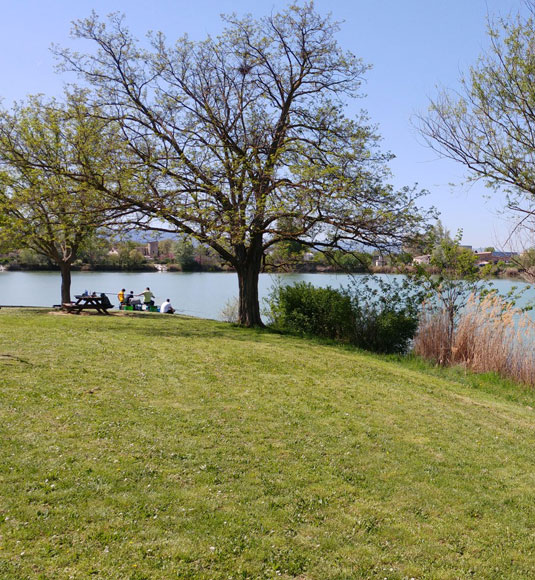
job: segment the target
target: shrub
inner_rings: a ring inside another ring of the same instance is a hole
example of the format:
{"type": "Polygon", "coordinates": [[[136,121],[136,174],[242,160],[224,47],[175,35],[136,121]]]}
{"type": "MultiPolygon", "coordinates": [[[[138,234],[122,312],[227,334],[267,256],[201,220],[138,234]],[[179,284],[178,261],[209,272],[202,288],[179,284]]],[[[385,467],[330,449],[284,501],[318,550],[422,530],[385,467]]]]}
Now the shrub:
{"type": "Polygon", "coordinates": [[[276,285],[269,298],[270,314],[273,325],[278,329],[296,333],[316,336],[349,342],[353,336],[354,324],[354,315],[351,297],[347,292],[328,287],[324,288],[316,287],[309,283],[302,282],[289,286],[276,285]]]}
{"type": "Polygon", "coordinates": [[[407,351],[417,328],[420,310],[424,295],[418,283],[413,280],[406,278],[401,279],[394,277],[369,276],[362,278],[358,284],[354,284],[352,292],[355,314],[355,333],[354,344],[364,349],[382,353],[402,353],[407,351]]]}
{"type": "Polygon", "coordinates": [[[376,281],[376,288],[372,289],[365,283],[352,291],[347,289],[319,288],[306,283],[299,283],[292,286],[277,286],[269,296],[270,314],[273,325],[280,330],[332,339],[352,344],[361,348],[382,353],[400,353],[406,351],[417,328],[418,313],[415,305],[419,298],[413,293],[403,292],[399,284],[395,281],[390,284],[376,281]]]}
{"type": "Polygon", "coordinates": [[[387,308],[379,304],[375,304],[358,311],[355,320],[355,334],[352,342],[358,347],[380,353],[401,353],[406,351],[416,331],[418,324],[418,318],[406,310],[400,311],[387,308]]]}

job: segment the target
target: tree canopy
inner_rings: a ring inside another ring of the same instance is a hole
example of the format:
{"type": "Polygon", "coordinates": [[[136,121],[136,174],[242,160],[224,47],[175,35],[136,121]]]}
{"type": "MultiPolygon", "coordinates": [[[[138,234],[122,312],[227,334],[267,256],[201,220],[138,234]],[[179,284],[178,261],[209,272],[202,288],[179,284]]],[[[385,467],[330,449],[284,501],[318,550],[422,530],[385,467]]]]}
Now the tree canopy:
{"type": "Polygon", "coordinates": [[[14,106],[11,111],[0,111],[0,240],[5,246],[30,248],[59,266],[62,277],[61,302],[70,302],[70,268],[81,246],[101,227],[117,223],[128,210],[125,205],[109,205],[109,198],[103,196],[102,190],[120,192],[128,175],[128,167],[121,156],[121,141],[118,137],[117,126],[96,114],[96,110],[89,111],[84,92],[76,91],[66,95],[65,101],[47,100],[40,96],[30,97],[27,103],[14,106]]]}
{"type": "Polygon", "coordinates": [[[430,147],[445,156],[461,163],[469,170],[468,178],[472,180],[482,180],[492,189],[505,191],[508,195],[506,207],[520,213],[522,223],[526,224],[532,218],[535,198],[535,2],[527,1],[528,15],[490,20],[488,29],[490,47],[460,81],[460,91],[443,90],[431,103],[429,113],[420,117],[420,130],[430,147]]]}
{"type": "Polygon", "coordinates": [[[147,190],[142,196],[118,195],[139,210],[139,224],[157,229],[188,234],[217,251],[237,271],[239,282],[240,323],[248,325],[261,324],[258,299],[258,278],[267,249],[286,239],[317,247],[343,247],[357,243],[387,249],[399,244],[419,232],[422,215],[414,203],[419,193],[408,187],[398,191],[387,183],[389,154],[380,152],[378,136],[364,113],[351,120],[344,113],[344,100],[357,97],[367,65],[340,48],[336,40],[337,23],[316,13],[311,2],[259,19],[224,16],[226,28],[219,37],[195,42],[184,36],[170,45],[161,33],[149,35],[149,48],[145,48],[132,37],[120,15],[112,15],[106,23],[95,14],[74,24],[73,36],[92,41],[95,51],[85,54],[57,49],[64,70],[76,71],[93,91],[93,98],[109,117],[118,121],[130,148],[144,166],[147,190]]]}

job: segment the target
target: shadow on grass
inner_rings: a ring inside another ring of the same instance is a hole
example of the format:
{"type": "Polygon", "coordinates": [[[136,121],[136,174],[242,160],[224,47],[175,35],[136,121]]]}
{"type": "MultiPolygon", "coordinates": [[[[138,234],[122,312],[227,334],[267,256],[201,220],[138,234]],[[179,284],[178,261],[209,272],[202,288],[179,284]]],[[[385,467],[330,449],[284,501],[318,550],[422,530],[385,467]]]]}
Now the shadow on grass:
{"type": "Polygon", "coordinates": [[[53,309],[45,307],[21,306],[0,306],[0,314],[31,315],[48,315],[55,312],[60,312],[60,309],[53,309]]]}

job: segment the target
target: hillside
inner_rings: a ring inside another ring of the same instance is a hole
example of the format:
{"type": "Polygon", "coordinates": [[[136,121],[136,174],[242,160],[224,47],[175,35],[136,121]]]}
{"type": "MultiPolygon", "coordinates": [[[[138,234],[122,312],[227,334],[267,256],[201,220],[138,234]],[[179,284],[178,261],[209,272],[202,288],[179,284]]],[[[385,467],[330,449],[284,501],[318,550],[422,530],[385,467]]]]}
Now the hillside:
{"type": "Polygon", "coordinates": [[[202,320],[158,315],[116,316],[109,317],[56,315],[43,310],[0,311],[0,578],[13,579],[213,579],[278,578],[321,579],[378,578],[382,579],[535,578],[535,396],[495,384],[482,388],[385,359],[334,346],[202,320]]]}

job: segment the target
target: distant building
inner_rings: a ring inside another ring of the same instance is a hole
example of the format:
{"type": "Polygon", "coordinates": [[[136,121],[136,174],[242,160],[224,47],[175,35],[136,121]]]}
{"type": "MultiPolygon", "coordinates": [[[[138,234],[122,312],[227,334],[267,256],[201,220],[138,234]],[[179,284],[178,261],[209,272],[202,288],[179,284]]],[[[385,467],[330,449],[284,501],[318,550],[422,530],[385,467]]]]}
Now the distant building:
{"type": "Polygon", "coordinates": [[[511,263],[514,257],[518,256],[518,252],[508,252],[490,251],[488,252],[474,252],[476,259],[476,265],[483,266],[489,264],[495,264],[499,262],[503,262],[506,264],[511,263]]]}
{"type": "Polygon", "coordinates": [[[375,256],[373,259],[373,266],[376,267],[383,267],[388,266],[388,261],[386,257],[380,256],[375,256]]]}
{"type": "Polygon", "coordinates": [[[159,253],[158,247],[159,243],[158,241],[152,241],[146,243],[146,244],[137,248],[142,255],[147,258],[152,259],[156,258],[159,253]]]}
{"type": "Polygon", "coordinates": [[[413,258],[413,263],[416,264],[422,265],[423,264],[430,264],[431,260],[431,256],[430,254],[426,254],[426,255],[417,256],[413,258]]]}

